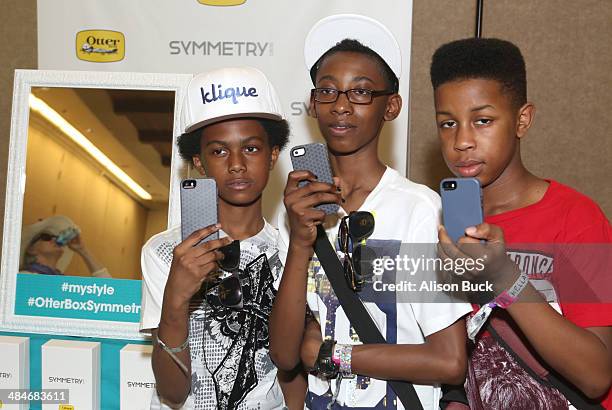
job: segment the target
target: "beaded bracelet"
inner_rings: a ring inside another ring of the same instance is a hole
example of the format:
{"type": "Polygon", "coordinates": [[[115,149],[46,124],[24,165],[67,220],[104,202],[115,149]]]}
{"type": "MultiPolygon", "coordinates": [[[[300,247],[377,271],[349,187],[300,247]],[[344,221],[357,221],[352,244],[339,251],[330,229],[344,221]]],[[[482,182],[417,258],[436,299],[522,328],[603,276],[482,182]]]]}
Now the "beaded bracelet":
{"type": "Polygon", "coordinates": [[[348,344],[336,344],[332,358],[332,359],[339,367],[339,371],[344,378],[349,378],[353,377],[351,364],[352,360],[352,350],[353,346],[348,344]]]}

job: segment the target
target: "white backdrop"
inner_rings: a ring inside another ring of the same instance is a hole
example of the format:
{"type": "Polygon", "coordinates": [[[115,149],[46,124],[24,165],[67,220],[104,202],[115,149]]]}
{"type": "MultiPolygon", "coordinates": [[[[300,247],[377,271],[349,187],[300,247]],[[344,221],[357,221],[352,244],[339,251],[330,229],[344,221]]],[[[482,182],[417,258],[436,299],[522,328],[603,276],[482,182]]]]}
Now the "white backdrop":
{"type": "MultiPolygon", "coordinates": [[[[315,122],[307,117],[305,108],[312,85],[303,59],[303,41],[311,26],[322,17],[338,13],[358,13],[377,19],[387,26],[397,38],[402,52],[402,77],[400,81],[400,92],[404,102],[401,114],[397,120],[385,126],[381,139],[382,159],[404,175],[407,168],[408,132],[408,103],[412,9],[412,0],[302,0],[172,0],[38,0],[38,63],[40,69],[180,73],[195,73],[225,66],[249,65],[259,68],[271,79],[280,96],[284,112],[292,127],[290,146],[320,140],[320,136],[315,122]],[[221,7],[206,4],[230,2],[243,4],[221,7]],[[90,52],[81,51],[85,43],[90,43],[90,52]],[[110,62],[91,62],[82,59],[99,59],[110,62]],[[91,34],[90,30],[106,30],[91,34]]],[[[282,204],[279,200],[290,166],[289,155],[286,149],[272,177],[266,193],[265,216],[274,223],[273,216],[282,204]]]]}

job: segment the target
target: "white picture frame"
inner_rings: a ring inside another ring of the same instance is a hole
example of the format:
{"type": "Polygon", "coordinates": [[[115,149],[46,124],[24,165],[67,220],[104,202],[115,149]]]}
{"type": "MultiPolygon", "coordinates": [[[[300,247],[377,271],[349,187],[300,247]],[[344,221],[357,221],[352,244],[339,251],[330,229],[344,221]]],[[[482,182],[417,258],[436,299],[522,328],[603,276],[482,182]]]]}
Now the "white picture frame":
{"type": "Polygon", "coordinates": [[[165,91],[174,91],[173,143],[170,178],[168,226],[180,224],[180,205],[178,195],[178,183],[181,178],[183,166],[175,143],[176,139],[181,133],[180,108],[188,83],[192,76],[188,74],[70,71],[42,70],[15,70],[8,161],[0,278],[0,330],[5,331],[134,340],[145,339],[139,332],[139,323],[134,323],[55,317],[15,315],[15,298],[17,275],[19,268],[19,246],[21,239],[23,203],[26,179],[26,161],[29,115],[29,97],[32,87],[92,88],[109,89],[165,91]]]}

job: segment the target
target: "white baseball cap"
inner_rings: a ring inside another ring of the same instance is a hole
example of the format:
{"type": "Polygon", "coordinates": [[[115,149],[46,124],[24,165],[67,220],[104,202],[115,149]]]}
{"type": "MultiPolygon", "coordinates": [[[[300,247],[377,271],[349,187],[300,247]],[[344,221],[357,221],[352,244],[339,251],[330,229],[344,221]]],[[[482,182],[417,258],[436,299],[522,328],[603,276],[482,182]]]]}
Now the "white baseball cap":
{"type": "Polygon", "coordinates": [[[272,85],[264,74],[260,70],[250,67],[233,67],[219,69],[195,75],[190,82],[183,103],[181,115],[184,132],[188,132],[212,123],[238,117],[255,117],[282,120],[283,116],[280,102],[272,85]]]}
{"type": "Polygon", "coordinates": [[[356,40],[368,47],[375,52],[386,62],[398,79],[401,75],[401,54],[399,44],[389,29],[377,20],[362,15],[352,14],[339,14],[323,18],[314,25],[306,37],[304,51],[306,65],[309,71],[323,54],[343,40],[348,39],[356,40]]]}

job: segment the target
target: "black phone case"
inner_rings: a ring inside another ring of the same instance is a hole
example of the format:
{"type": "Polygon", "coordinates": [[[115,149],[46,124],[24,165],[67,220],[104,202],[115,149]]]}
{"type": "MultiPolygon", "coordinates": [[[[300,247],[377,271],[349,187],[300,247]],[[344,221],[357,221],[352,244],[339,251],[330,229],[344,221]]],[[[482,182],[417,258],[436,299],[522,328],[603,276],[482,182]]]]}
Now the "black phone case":
{"type": "MultiPolygon", "coordinates": [[[[216,181],[211,178],[204,178],[200,179],[188,179],[181,181],[180,197],[181,201],[181,229],[182,241],[195,231],[218,222],[217,207],[217,190],[216,181]],[[196,185],[190,188],[186,188],[187,181],[194,181],[196,185]]],[[[209,241],[218,238],[218,231],[203,239],[200,243],[209,241]]]]}
{"type": "MultiPolygon", "coordinates": [[[[292,165],[294,170],[308,170],[317,176],[318,181],[326,182],[333,184],[333,176],[328,155],[327,148],[324,144],[318,143],[309,144],[293,147],[290,151],[292,165]],[[295,156],[294,154],[301,149],[305,149],[303,155],[295,156]]],[[[335,214],[339,208],[338,204],[331,203],[329,204],[322,204],[315,207],[317,209],[322,210],[327,214],[335,214]]],[[[308,183],[307,180],[299,183],[302,186],[308,183]]]]}
{"type": "Polygon", "coordinates": [[[440,186],[440,191],[442,202],[444,225],[451,239],[455,242],[465,234],[465,229],[470,226],[474,226],[483,222],[482,193],[479,181],[475,178],[449,178],[441,181],[440,186]],[[447,185],[454,182],[456,188],[450,189],[447,185]]]}

